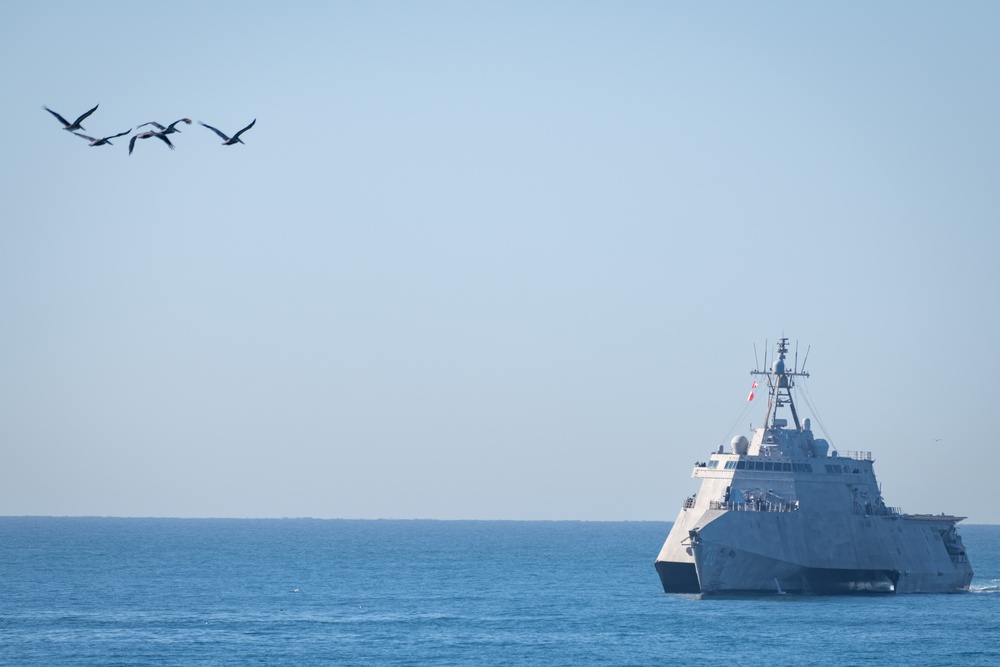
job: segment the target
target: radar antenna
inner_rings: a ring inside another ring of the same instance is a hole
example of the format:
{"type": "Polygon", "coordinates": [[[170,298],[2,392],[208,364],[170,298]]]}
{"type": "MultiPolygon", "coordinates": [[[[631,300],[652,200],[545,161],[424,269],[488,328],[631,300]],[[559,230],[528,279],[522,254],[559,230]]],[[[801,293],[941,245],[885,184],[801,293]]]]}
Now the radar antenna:
{"type": "Polygon", "coordinates": [[[762,371],[756,370],[752,371],[751,375],[761,375],[766,377],[769,389],[769,399],[764,424],[776,429],[777,409],[787,405],[790,409],[796,430],[802,431],[802,426],[797,414],[791,392],[795,377],[810,377],[807,372],[795,370],[786,370],[785,359],[788,352],[788,338],[780,337],[776,345],[777,349],[777,357],[770,369],[762,371]]]}

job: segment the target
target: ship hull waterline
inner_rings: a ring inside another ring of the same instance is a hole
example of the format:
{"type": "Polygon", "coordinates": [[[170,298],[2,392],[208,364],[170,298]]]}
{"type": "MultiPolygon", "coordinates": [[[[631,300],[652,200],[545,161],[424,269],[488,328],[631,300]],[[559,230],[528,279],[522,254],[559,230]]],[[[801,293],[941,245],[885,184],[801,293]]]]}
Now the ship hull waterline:
{"type": "Polygon", "coordinates": [[[850,545],[850,553],[844,553],[848,545],[827,543],[815,528],[824,522],[812,518],[807,522],[789,514],[753,517],[752,525],[747,525],[747,513],[713,512],[712,521],[703,515],[699,522],[706,527],[685,530],[683,512],[668,542],[673,541],[672,559],[659,558],[655,564],[665,593],[712,595],[754,595],[787,594],[820,595],[966,592],[971,584],[972,572],[964,558],[956,558],[937,537],[939,526],[897,518],[879,517],[859,517],[859,524],[868,528],[869,538],[850,545]],[[893,560],[885,554],[906,552],[910,557],[893,560]],[[866,543],[880,547],[869,551],[857,547],[866,543]],[[832,567],[832,563],[851,566],[832,567]]]}

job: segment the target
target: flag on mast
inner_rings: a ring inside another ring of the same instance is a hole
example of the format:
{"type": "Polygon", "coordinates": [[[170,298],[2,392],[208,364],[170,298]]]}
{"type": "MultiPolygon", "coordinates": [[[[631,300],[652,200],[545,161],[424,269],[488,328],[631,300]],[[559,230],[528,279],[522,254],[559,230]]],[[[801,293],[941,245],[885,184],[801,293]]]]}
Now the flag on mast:
{"type": "Polygon", "coordinates": [[[755,395],[753,389],[757,388],[758,384],[757,381],[754,381],[751,388],[747,401],[749,402],[753,400],[755,395]]]}

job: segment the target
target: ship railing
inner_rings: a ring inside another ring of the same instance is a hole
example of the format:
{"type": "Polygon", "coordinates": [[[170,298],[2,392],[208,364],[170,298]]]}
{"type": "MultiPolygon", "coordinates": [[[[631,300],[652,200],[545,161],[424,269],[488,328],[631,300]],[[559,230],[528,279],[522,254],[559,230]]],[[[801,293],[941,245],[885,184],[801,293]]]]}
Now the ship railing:
{"type": "Polygon", "coordinates": [[[870,451],[853,451],[849,450],[841,451],[838,450],[837,455],[841,458],[847,458],[856,460],[871,461],[872,459],[872,455],[870,451]]]}
{"type": "Polygon", "coordinates": [[[855,514],[865,516],[892,516],[897,517],[902,515],[901,508],[881,505],[874,505],[867,503],[865,504],[856,504],[853,510],[855,514]]]}
{"type": "Polygon", "coordinates": [[[755,501],[746,502],[724,501],[710,501],[709,506],[709,510],[743,511],[750,512],[793,512],[799,509],[799,502],[777,502],[755,501]]]}

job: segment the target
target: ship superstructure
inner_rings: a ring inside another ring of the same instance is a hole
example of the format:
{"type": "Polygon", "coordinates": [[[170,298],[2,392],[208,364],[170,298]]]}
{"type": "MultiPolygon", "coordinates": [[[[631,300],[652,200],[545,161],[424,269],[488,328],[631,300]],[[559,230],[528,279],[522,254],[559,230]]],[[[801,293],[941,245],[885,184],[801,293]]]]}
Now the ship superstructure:
{"type": "Polygon", "coordinates": [[[722,448],[694,468],[693,477],[702,480],[699,492],[686,499],[655,563],[665,592],[706,594],[761,593],[951,592],[968,590],[974,573],[955,525],[965,517],[945,515],[909,515],[885,504],[875,475],[870,451],[832,451],[827,440],[813,436],[810,418],[801,419],[792,396],[796,379],[809,375],[787,365],[788,338],[779,338],[774,363],[768,370],[751,372],[767,382],[769,398],[764,426],[754,429],[751,440],[741,435],[733,438],[728,453],[722,448]]]}

